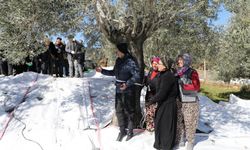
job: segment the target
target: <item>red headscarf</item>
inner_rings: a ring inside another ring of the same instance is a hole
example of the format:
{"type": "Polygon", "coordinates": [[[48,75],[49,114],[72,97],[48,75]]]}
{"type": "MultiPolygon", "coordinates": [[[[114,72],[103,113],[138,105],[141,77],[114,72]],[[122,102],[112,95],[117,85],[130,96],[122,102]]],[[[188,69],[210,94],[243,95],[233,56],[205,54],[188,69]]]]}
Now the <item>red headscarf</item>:
{"type": "MultiPolygon", "coordinates": [[[[151,63],[155,62],[155,63],[159,64],[161,61],[160,57],[152,57],[151,59],[151,63]]],[[[151,80],[154,79],[159,72],[157,70],[153,70],[153,71],[150,77],[151,80]]]]}
{"type": "Polygon", "coordinates": [[[158,63],[161,61],[160,57],[152,57],[151,59],[151,63],[155,62],[158,63]]]}

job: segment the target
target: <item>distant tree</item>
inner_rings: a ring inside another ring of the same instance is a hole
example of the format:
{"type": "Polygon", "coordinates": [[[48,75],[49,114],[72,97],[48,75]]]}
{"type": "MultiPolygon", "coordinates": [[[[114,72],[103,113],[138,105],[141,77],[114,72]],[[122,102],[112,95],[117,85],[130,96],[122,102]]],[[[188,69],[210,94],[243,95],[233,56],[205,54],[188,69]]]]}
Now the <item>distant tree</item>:
{"type": "MultiPolygon", "coordinates": [[[[170,30],[174,29],[178,30],[176,26],[181,26],[187,22],[190,21],[196,22],[198,18],[204,17],[203,21],[209,16],[214,15],[213,9],[215,2],[203,1],[193,1],[185,0],[180,2],[168,0],[162,1],[156,1],[152,0],[144,1],[140,0],[130,1],[122,0],[112,1],[96,0],[94,1],[96,8],[96,14],[98,23],[100,26],[101,30],[110,41],[115,44],[123,41],[127,41],[130,45],[132,54],[136,57],[138,62],[141,69],[141,74],[143,77],[144,64],[143,49],[143,45],[146,40],[150,37],[158,30],[162,28],[168,29],[170,30]]],[[[196,28],[195,23],[193,23],[193,28],[192,25],[188,26],[188,29],[196,28]]],[[[197,22],[197,26],[200,23],[206,23],[204,22],[197,22]]]]}
{"type": "Polygon", "coordinates": [[[83,19],[83,9],[86,4],[81,0],[72,0],[70,1],[66,0],[56,1],[48,0],[50,1],[30,0],[10,0],[12,1],[1,0],[0,5],[0,49],[2,54],[9,61],[13,63],[17,63],[22,62],[27,55],[36,55],[44,51],[43,47],[42,42],[45,36],[57,33],[62,33],[73,32],[79,30],[83,19]]]}
{"type": "Polygon", "coordinates": [[[225,0],[225,4],[228,10],[232,12],[233,16],[229,25],[225,32],[221,41],[221,45],[219,54],[218,63],[218,67],[220,78],[226,81],[230,81],[230,79],[235,78],[249,78],[250,76],[250,40],[250,1],[242,0],[225,0]]]}
{"type": "MultiPolygon", "coordinates": [[[[197,21],[197,18],[200,18],[209,16],[211,15],[207,13],[213,13],[213,8],[219,2],[206,0],[201,1],[181,0],[183,1],[163,0],[158,1],[152,0],[115,0],[117,1],[109,0],[94,0],[93,2],[96,10],[95,13],[98,25],[100,26],[101,31],[105,36],[111,43],[116,44],[120,42],[126,42],[130,45],[130,49],[132,54],[136,59],[139,65],[140,70],[140,74],[143,79],[144,75],[144,42],[154,34],[157,30],[164,29],[168,30],[168,32],[173,32],[173,37],[177,33],[179,28],[188,21],[197,21]],[[173,28],[176,31],[172,31],[173,28]]],[[[140,113],[140,95],[138,94],[136,103],[137,117],[140,113]]],[[[194,24],[186,27],[191,30],[196,28],[195,23],[194,24]]],[[[136,92],[140,94],[140,88],[138,88],[136,92]]],[[[200,36],[207,36],[201,33],[200,36]]]]}

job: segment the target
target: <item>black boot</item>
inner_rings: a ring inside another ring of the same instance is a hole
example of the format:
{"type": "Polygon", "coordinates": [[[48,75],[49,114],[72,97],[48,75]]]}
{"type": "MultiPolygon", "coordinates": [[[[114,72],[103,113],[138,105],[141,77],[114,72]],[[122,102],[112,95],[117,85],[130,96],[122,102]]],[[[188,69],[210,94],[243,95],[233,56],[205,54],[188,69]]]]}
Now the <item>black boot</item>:
{"type": "Polygon", "coordinates": [[[126,133],[124,132],[119,132],[118,136],[116,140],[117,141],[122,141],[122,140],[126,135],[126,133]]]}
{"type": "Polygon", "coordinates": [[[129,131],[127,135],[126,141],[130,140],[133,136],[133,130],[129,130],[129,131]]]}

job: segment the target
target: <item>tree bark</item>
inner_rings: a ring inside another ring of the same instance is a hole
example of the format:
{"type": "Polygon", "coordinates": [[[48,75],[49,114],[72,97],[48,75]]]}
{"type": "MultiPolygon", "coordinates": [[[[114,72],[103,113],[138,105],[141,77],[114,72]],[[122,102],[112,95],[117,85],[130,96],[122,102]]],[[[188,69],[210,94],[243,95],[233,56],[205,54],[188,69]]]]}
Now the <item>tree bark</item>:
{"type": "Polygon", "coordinates": [[[204,83],[206,83],[207,79],[206,65],[206,60],[204,59],[203,74],[204,72],[204,83]]]}
{"type": "MultiPolygon", "coordinates": [[[[137,41],[132,41],[128,44],[130,44],[131,52],[135,59],[138,64],[140,73],[140,83],[142,83],[144,78],[144,71],[145,65],[144,65],[143,48],[143,41],[139,41],[141,40],[137,41]]],[[[135,94],[135,127],[141,127],[144,125],[140,124],[141,122],[142,116],[142,112],[140,104],[141,91],[143,87],[144,86],[140,86],[136,85],[135,94]]]]}

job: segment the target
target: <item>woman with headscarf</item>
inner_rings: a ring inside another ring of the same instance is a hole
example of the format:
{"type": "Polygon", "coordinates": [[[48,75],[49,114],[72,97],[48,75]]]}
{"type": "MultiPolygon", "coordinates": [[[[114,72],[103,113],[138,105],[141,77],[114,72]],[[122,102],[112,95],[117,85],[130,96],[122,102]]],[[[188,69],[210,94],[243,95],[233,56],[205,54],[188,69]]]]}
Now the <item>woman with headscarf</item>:
{"type": "MultiPolygon", "coordinates": [[[[145,85],[147,86],[146,97],[145,95],[145,100],[146,104],[148,102],[150,98],[154,96],[156,92],[156,88],[158,79],[159,72],[157,67],[158,63],[159,65],[160,59],[159,57],[152,57],[151,62],[151,66],[152,66],[146,78],[145,79],[145,85]]],[[[147,107],[146,108],[146,130],[150,131],[150,132],[154,131],[154,120],[155,112],[157,104],[156,103],[151,105],[147,107]]]]}
{"type": "Polygon", "coordinates": [[[173,149],[175,142],[177,114],[176,101],[176,99],[178,95],[178,83],[174,74],[171,70],[169,64],[168,66],[169,60],[168,62],[167,58],[162,58],[163,62],[160,61],[158,65],[157,66],[159,72],[159,77],[157,81],[156,94],[152,97],[150,98],[149,102],[147,102],[146,106],[148,106],[152,104],[157,103],[157,105],[154,122],[155,126],[155,137],[154,148],[164,150],[169,150],[173,149]]]}
{"type": "Polygon", "coordinates": [[[187,150],[193,150],[195,139],[195,134],[198,122],[199,114],[199,105],[198,100],[197,93],[200,89],[200,85],[199,78],[197,71],[192,68],[191,67],[191,58],[189,54],[185,53],[186,54],[180,55],[177,58],[177,64],[178,66],[176,75],[179,79],[180,98],[181,104],[181,111],[177,111],[181,113],[182,114],[178,114],[177,131],[177,136],[179,139],[177,138],[177,142],[178,146],[185,146],[186,139],[187,141],[187,150]]]}

